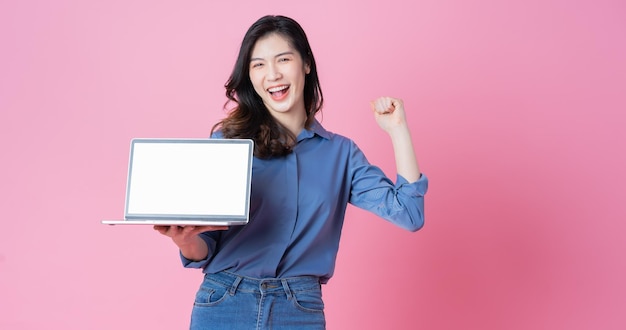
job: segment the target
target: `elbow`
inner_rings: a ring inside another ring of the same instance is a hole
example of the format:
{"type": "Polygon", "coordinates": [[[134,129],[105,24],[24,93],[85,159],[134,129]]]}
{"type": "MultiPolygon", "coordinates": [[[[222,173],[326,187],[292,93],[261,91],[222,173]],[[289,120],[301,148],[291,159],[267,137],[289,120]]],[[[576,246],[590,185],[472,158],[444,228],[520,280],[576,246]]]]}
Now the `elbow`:
{"type": "Polygon", "coordinates": [[[401,227],[406,230],[412,232],[416,232],[421,229],[424,225],[424,218],[422,214],[419,215],[414,218],[413,218],[402,226],[401,227]]]}
{"type": "Polygon", "coordinates": [[[404,225],[402,227],[406,230],[412,232],[416,232],[424,226],[425,220],[424,206],[424,202],[423,198],[418,198],[416,201],[408,202],[405,205],[404,211],[402,217],[404,220],[402,221],[404,225]]]}
{"type": "Polygon", "coordinates": [[[401,206],[396,209],[397,212],[386,217],[385,218],[403,229],[411,232],[415,232],[421,229],[424,225],[425,220],[424,211],[423,200],[415,204],[403,204],[408,206],[399,205],[401,206]]]}
{"type": "Polygon", "coordinates": [[[405,229],[411,232],[416,232],[421,229],[424,225],[424,223],[423,219],[419,219],[422,221],[415,222],[410,224],[409,226],[405,227],[405,229]]]}

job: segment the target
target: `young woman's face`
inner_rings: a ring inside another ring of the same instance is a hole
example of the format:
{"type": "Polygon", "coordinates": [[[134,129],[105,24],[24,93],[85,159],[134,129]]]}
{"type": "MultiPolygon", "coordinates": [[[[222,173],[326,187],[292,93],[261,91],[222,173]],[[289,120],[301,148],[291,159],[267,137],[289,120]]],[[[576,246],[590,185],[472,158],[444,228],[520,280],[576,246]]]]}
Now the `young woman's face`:
{"type": "Polygon", "coordinates": [[[310,73],[310,66],[303,62],[301,55],[288,43],[287,39],[276,33],[272,33],[258,40],[252,51],[250,63],[250,79],[256,92],[262,99],[267,108],[274,117],[279,117],[290,114],[305,113],[303,94],[306,74],[310,73]]]}

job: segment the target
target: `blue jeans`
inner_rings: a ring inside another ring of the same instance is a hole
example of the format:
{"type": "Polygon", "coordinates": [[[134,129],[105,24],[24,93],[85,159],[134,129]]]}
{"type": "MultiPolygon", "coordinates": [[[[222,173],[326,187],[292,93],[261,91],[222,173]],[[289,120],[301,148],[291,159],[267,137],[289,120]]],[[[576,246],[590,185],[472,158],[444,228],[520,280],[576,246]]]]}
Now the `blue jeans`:
{"type": "Polygon", "coordinates": [[[190,329],[226,329],[230,330],[245,329],[271,329],[275,330],[284,329],[325,329],[324,305],[322,300],[321,287],[318,277],[307,276],[278,279],[258,279],[240,276],[229,272],[222,272],[214,274],[206,274],[203,282],[196,295],[191,317],[190,329]]]}

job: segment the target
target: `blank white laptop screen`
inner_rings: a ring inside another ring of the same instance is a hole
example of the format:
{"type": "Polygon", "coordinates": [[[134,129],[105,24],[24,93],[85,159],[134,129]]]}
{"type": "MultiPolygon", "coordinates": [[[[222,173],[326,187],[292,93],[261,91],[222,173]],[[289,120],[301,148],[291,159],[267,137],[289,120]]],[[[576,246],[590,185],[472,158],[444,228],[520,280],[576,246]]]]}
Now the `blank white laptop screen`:
{"type": "Polygon", "coordinates": [[[252,140],[240,139],[132,139],[131,148],[124,221],[102,221],[108,224],[130,224],[145,223],[152,224],[170,220],[174,224],[246,224],[248,219],[253,144],[252,140]]]}

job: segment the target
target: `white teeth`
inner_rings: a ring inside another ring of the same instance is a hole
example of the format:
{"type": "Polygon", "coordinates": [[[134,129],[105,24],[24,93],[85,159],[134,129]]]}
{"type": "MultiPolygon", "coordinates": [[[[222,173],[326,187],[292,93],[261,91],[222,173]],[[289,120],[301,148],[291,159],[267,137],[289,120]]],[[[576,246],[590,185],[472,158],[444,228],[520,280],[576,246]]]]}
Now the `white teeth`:
{"type": "Polygon", "coordinates": [[[276,92],[281,91],[288,88],[287,84],[282,86],[274,87],[268,89],[268,92],[272,93],[276,92]]]}

